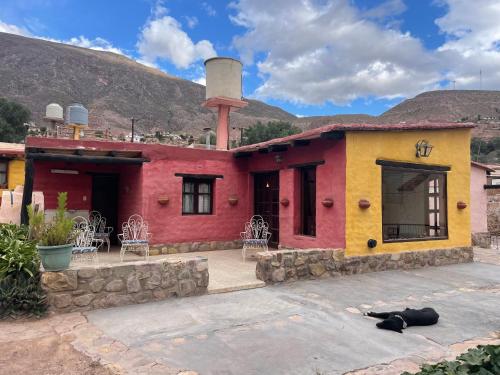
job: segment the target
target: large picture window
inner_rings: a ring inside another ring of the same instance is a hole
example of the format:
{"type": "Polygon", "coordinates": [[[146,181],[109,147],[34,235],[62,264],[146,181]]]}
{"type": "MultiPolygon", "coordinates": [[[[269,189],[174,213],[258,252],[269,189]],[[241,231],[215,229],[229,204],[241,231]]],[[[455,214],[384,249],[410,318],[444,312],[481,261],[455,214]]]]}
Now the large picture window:
{"type": "Polygon", "coordinates": [[[209,179],[201,179],[183,178],[182,214],[212,214],[212,196],[213,180],[209,179]]]}
{"type": "Polygon", "coordinates": [[[2,160],[0,160],[0,188],[7,188],[8,183],[7,178],[8,165],[8,161],[2,160]]]}
{"type": "Polygon", "coordinates": [[[300,168],[301,176],[301,226],[300,234],[311,236],[316,236],[316,166],[306,167],[300,168]]]}
{"type": "Polygon", "coordinates": [[[417,170],[405,168],[382,167],[382,214],[383,238],[384,242],[430,239],[443,239],[447,238],[446,173],[427,170],[417,170]]]}

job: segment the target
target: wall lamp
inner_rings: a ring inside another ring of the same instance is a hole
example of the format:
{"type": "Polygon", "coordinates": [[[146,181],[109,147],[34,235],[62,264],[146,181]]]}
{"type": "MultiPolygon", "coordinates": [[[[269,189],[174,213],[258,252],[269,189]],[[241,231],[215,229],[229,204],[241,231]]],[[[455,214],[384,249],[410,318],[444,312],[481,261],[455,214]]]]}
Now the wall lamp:
{"type": "Polygon", "coordinates": [[[420,140],[415,144],[416,150],[416,157],[429,157],[433,147],[432,145],[427,142],[429,141],[424,140],[420,140]]]}

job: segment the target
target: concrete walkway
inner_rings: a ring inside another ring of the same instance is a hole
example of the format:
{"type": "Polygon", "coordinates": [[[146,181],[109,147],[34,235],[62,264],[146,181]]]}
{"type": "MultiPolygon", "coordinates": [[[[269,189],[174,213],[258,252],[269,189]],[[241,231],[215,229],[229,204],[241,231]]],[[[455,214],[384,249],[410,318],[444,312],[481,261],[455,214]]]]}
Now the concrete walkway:
{"type": "MultiPolygon", "coordinates": [[[[243,262],[241,249],[236,249],[232,250],[219,250],[202,252],[184,253],[165,255],[150,256],[150,260],[167,258],[170,259],[187,259],[199,256],[208,258],[209,274],[209,283],[208,290],[209,294],[223,293],[232,291],[259,288],[265,286],[265,283],[257,279],[255,271],[256,267],[255,261],[249,260],[243,262]]],[[[99,252],[99,264],[103,265],[120,263],[119,251],[119,247],[113,247],[110,253],[105,252],[99,252]]],[[[127,262],[145,259],[143,257],[132,253],[127,253],[125,260],[127,262]]]]}
{"type": "MultiPolygon", "coordinates": [[[[173,368],[188,368],[204,374],[339,374],[405,358],[415,365],[430,358],[441,358],[449,354],[449,345],[477,337],[486,337],[495,331],[500,331],[500,316],[498,312],[500,297],[500,266],[482,263],[474,263],[407,271],[390,271],[330,279],[307,281],[234,293],[169,300],[154,303],[94,311],[87,314],[90,323],[112,339],[120,342],[149,360],[173,368]],[[363,317],[360,313],[368,310],[385,311],[408,307],[433,306],[441,316],[438,325],[429,327],[411,327],[402,334],[377,329],[372,318],[363,317]]],[[[380,374],[397,374],[385,368],[380,374]]]]}

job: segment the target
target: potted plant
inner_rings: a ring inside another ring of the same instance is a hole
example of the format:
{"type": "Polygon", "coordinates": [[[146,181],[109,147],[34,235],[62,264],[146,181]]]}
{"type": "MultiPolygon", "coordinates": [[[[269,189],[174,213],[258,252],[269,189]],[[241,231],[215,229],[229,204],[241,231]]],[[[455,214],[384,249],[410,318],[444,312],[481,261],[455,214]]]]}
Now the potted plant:
{"type": "Polygon", "coordinates": [[[58,205],[54,219],[50,223],[45,223],[43,212],[35,212],[32,206],[28,206],[29,226],[30,238],[37,242],[37,249],[39,253],[41,262],[46,271],[60,271],[68,268],[71,260],[73,244],[73,221],[67,215],[66,209],[67,199],[67,192],[58,193],[58,205]]]}

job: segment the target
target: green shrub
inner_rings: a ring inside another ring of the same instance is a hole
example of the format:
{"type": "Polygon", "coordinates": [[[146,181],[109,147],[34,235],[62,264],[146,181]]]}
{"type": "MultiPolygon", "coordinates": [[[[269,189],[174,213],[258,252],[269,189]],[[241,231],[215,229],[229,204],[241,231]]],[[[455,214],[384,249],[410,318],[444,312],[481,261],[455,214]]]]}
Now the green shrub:
{"type": "Polygon", "coordinates": [[[39,271],[40,263],[39,258],[34,241],[28,239],[28,231],[26,227],[21,227],[10,224],[0,225],[0,317],[24,315],[28,314],[41,315],[46,311],[47,307],[45,294],[40,285],[40,275],[39,271]]]}
{"type": "Polygon", "coordinates": [[[45,293],[41,287],[40,280],[40,273],[36,273],[32,278],[21,272],[20,271],[19,273],[9,275],[0,280],[0,318],[10,317],[15,318],[21,316],[23,317],[32,315],[39,316],[43,315],[47,309],[47,298],[45,293]]]}
{"type": "MultiPolygon", "coordinates": [[[[416,375],[494,375],[500,374],[500,345],[491,345],[481,346],[481,345],[476,348],[470,349],[465,353],[457,357],[455,361],[443,361],[433,365],[424,364],[421,368],[421,371],[415,374],[416,375]]],[[[408,372],[405,372],[401,375],[412,375],[408,372]]]]}
{"type": "Polygon", "coordinates": [[[27,239],[27,231],[25,227],[21,227],[9,224],[0,226],[0,280],[11,274],[23,273],[27,275],[32,278],[38,271],[39,267],[39,261],[38,254],[36,249],[35,242],[27,239]]]}
{"type": "Polygon", "coordinates": [[[32,206],[28,207],[29,225],[30,238],[34,240],[41,246],[56,246],[68,244],[72,242],[73,223],[72,219],[68,217],[66,213],[67,201],[67,192],[60,192],[58,195],[58,205],[54,219],[49,223],[44,223],[44,217],[42,212],[34,212],[32,206]]]}

